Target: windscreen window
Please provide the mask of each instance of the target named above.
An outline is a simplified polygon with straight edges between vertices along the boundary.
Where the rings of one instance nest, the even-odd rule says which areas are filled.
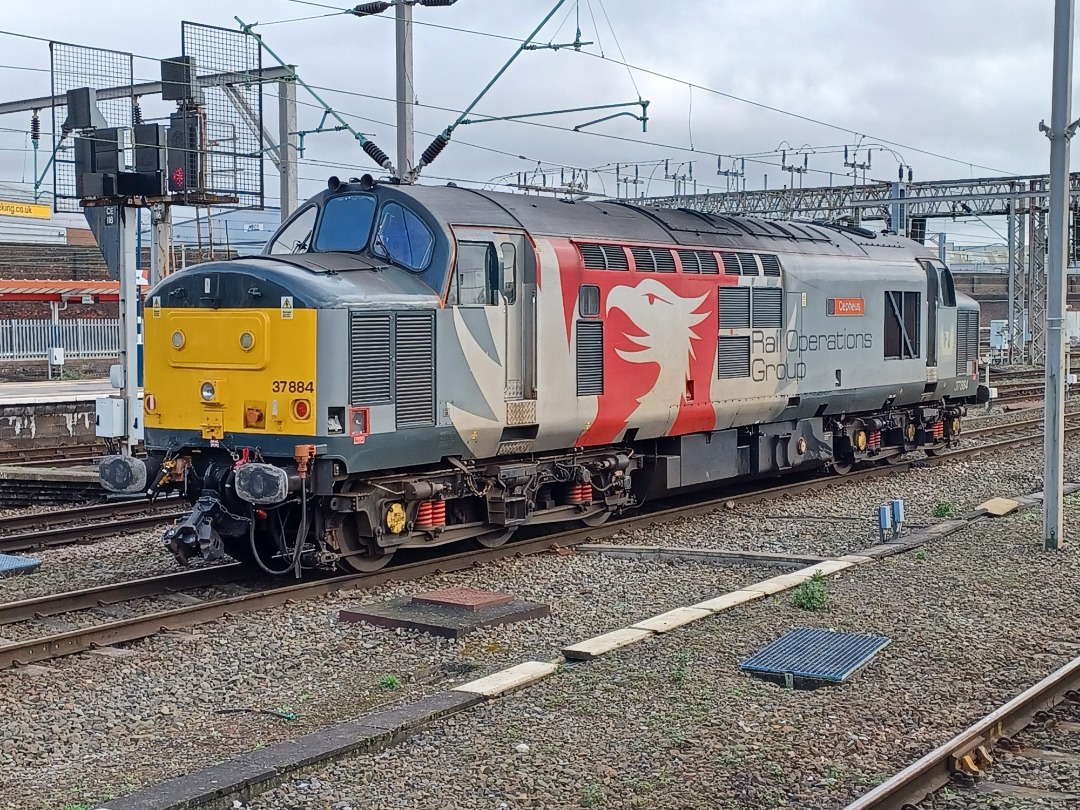
[[[267,252],[271,255],[296,254],[307,252],[311,245],[311,239],[317,215],[317,210],[316,206],[310,206],[301,212],[282,229],[278,235],[271,243]]]
[[[388,203],[383,206],[373,247],[373,252],[415,272],[422,271],[430,261],[434,246],[434,236],[422,220],[411,211],[396,203]]]
[[[315,250],[324,252],[331,251],[357,252],[363,250],[367,243],[374,218],[376,204],[374,198],[367,195],[344,195],[331,198],[324,203],[315,243]]]

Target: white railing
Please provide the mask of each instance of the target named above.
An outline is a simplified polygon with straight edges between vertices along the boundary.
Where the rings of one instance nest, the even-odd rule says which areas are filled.
[[[48,320],[0,320],[0,360],[44,360],[48,358],[48,349],[58,347],[64,349],[64,359],[107,358],[119,356],[119,321],[115,319],[70,319],[54,323]]]

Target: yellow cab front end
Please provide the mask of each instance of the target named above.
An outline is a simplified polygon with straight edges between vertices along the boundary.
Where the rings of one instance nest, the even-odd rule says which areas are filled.
[[[257,435],[309,437],[316,433],[316,374],[317,310],[293,308],[288,300],[277,308],[170,308],[158,306],[155,299],[145,313],[144,396],[145,424],[150,442],[156,445],[169,444],[151,437],[159,430],[194,432],[213,447],[225,441],[227,435],[252,435],[249,444],[258,444]]]

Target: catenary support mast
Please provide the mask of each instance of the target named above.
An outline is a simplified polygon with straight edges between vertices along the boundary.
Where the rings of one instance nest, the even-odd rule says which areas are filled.
[[[1070,123],[1074,18],[1074,0],[1056,0],[1055,13],[1053,85],[1051,124],[1047,131],[1044,123],[1040,125],[1051,140],[1046,328],[1044,514],[1044,547],[1049,550],[1063,547],[1063,490],[1066,347],[1064,327],[1067,278],[1066,274],[1069,201],[1069,141],[1076,127],[1076,123]]]

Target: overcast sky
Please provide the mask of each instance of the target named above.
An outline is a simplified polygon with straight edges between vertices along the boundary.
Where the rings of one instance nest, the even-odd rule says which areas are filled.
[[[686,174],[691,160],[699,191],[724,189],[726,180],[716,175],[717,156],[769,153],[746,163],[747,188],[767,185],[850,183],[840,150],[861,141],[860,161],[873,146],[871,178],[893,180],[901,161],[921,180],[1045,173],[1049,163],[1049,143],[1036,127],[1050,112],[1053,3],[1048,0],[757,0],[603,0],[568,0],[537,38],[541,42],[572,42],[577,10],[588,55],[567,49],[523,53],[476,109],[494,116],[648,99],[649,130],[625,116],[575,134],[573,127],[608,113],[573,113],[520,123],[485,123],[457,128],[452,146],[426,171],[429,182],[489,182],[544,166],[550,179],[560,166],[589,168],[589,190],[615,195],[614,163],[639,167],[639,192],[657,196],[674,190],[657,161],[668,160],[670,173]],[[234,14],[258,26],[267,43],[353,124],[394,157],[394,12],[363,19],[342,15],[270,25],[273,21],[327,14],[332,10],[285,0],[187,0],[183,3],[151,3],[128,0],[46,0],[36,3],[5,2],[2,30],[159,58],[179,54],[181,19],[235,28]],[[415,35],[415,83],[419,104],[460,110],[472,100],[516,48],[512,41],[418,24]],[[523,39],[550,10],[555,0],[461,0],[452,8],[416,8],[416,21]],[[0,102],[49,93],[48,43],[0,35]],[[347,132],[308,136],[300,196],[316,191],[331,173],[347,176],[375,169]],[[0,117],[0,184],[30,181],[29,114]],[[416,114],[418,154],[457,114],[421,106]],[[987,232],[976,223],[956,222],[946,227],[960,241],[978,242]],[[322,114],[301,89],[300,128],[314,129]],[[810,171],[801,177],[782,171],[776,149],[786,141],[789,162],[802,166],[801,147]],[[135,81],[158,79],[158,66],[148,59],[135,59]],[[276,102],[272,88],[266,95],[267,123],[276,134]],[[824,123],[816,123],[711,92],[716,91]],[[278,195],[271,165],[267,164],[268,198]],[[617,64],[624,61],[672,80]]]

